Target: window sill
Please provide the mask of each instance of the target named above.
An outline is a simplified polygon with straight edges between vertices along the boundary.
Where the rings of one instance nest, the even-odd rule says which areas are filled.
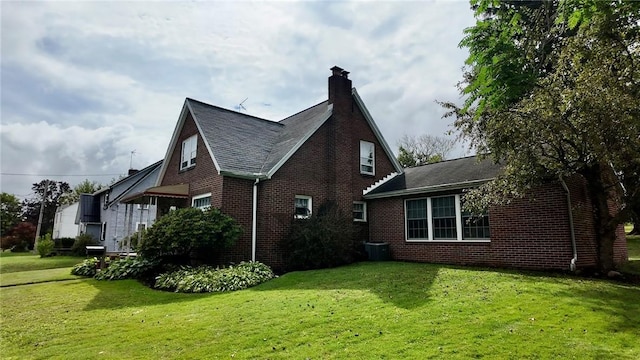
[[[366,223],[367,221],[368,220],[354,219],[353,218],[353,222],[360,223]]]
[[[191,165],[191,166],[180,169],[178,173],[181,173],[189,171],[195,168],[196,165]]]
[[[405,241],[408,243],[437,243],[458,244],[481,243],[489,243],[492,241],[489,239],[485,239],[463,240],[444,240],[440,239],[436,240],[420,239],[406,239]]]

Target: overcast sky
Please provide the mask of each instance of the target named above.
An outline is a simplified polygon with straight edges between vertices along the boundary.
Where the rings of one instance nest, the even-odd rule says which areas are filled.
[[[189,97],[232,110],[242,101],[248,114],[272,120],[280,120],[326,99],[329,68],[337,65],[351,72],[350,77],[390,146],[396,151],[398,139],[405,133],[442,135],[451,128],[436,100],[461,101],[456,88],[467,52],[458,48],[463,29],[472,25],[474,20],[467,1],[439,1],[409,2],[146,2],[1,2],[1,191],[31,198],[31,184],[46,178],[77,184],[86,178],[104,183],[127,172],[134,149],[132,167],[139,169],[163,158],[185,98]],[[464,147],[459,146],[453,157],[465,155]],[[37,174],[32,176],[9,174]]]

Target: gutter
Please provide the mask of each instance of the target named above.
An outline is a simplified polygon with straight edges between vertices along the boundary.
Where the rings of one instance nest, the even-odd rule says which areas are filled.
[[[251,257],[252,261],[256,261],[257,236],[257,198],[258,186],[260,179],[256,177],[253,187],[252,215],[252,236],[251,253]]]
[[[576,263],[578,258],[577,253],[575,233],[573,215],[570,192],[564,180],[560,174],[559,178],[560,182],[566,193],[568,210],[570,230],[572,246],[573,253],[573,257],[570,263],[570,270],[575,271],[577,266]]]
[[[479,186],[493,179],[492,177],[487,179],[474,180],[455,183],[437,185],[392,191],[374,194],[369,194],[362,196],[366,199],[374,199],[394,197],[430,193],[449,190],[456,190]]]

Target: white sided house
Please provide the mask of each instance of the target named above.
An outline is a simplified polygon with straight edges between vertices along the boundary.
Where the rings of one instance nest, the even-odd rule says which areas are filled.
[[[57,208],[55,213],[52,239],[66,238],[75,238],[79,233],[79,225],[75,222],[79,206],[78,202],[67,205],[62,205]]]

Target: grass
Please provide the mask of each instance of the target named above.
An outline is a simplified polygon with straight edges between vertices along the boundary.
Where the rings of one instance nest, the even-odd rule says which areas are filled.
[[[4,274],[24,271],[52,269],[58,268],[71,267],[85,259],[81,257],[65,256],[56,256],[44,258],[40,258],[40,256],[29,253],[18,253],[2,252],[0,255],[0,274]]]
[[[305,359],[476,358],[599,358],[640,359],[640,287],[599,280],[589,280],[557,275],[392,262],[374,263],[367,262],[334,269],[291,273],[248,290],[218,294],[180,294],[155,291],[131,280],[109,282],[87,279],[0,288],[0,351],[3,359],[77,359],[164,358]]]
[[[626,235],[627,239],[628,253],[629,262],[622,267],[622,271],[640,276],[640,235]],[[625,230],[626,234],[632,230],[632,225],[625,225]]]
[[[9,273],[0,275],[0,286],[2,287],[20,285],[40,283],[44,282],[77,279],[80,277],[70,274],[72,267],[67,267],[65,268],[57,268],[41,270],[35,270]]]

